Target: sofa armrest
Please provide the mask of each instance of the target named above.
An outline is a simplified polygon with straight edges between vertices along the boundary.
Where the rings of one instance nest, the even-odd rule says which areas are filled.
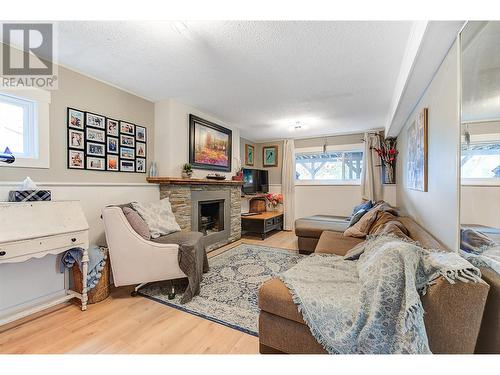
[[[477,353],[500,354],[500,275],[488,268],[481,268],[482,277],[490,286],[490,288],[486,303],[478,339],[475,352]]]
[[[453,285],[441,277],[436,283],[428,288],[426,295],[422,297],[422,301],[425,313],[424,320],[430,348],[433,353],[457,354],[462,353],[474,353],[475,347],[479,332],[485,304],[489,289],[489,285],[483,281],[477,283],[471,282],[466,283],[458,281]]]

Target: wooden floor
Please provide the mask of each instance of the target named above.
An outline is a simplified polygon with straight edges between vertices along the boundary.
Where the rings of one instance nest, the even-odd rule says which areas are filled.
[[[66,305],[54,311],[0,332],[0,353],[116,353],[188,353],[192,354],[213,353],[258,354],[258,338],[227,327],[166,306],[142,297],[130,297],[131,288],[114,288],[109,298],[99,303],[90,306],[86,312],[80,312],[78,305]],[[297,249],[296,238],[292,232],[277,232],[263,241],[258,237],[246,237],[239,241],[210,253],[213,256],[242,243],[253,243],[273,247]]]

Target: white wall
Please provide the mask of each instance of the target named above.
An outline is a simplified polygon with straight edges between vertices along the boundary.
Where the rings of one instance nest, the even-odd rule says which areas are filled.
[[[475,186],[461,185],[461,193],[460,222],[463,224],[477,224],[489,226],[496,228],[500,228],[500,186]]]
[[[5,264],[0,265],[0,316],[9,314],[14,310],[32,305],[38,301],[56,295],[62,294],[64,289],[64,274],[59,273],[58,262],[58,256],[47,256],[41,259],[34,259],[23,263]],[[159,190],[157,185],[138,183],[118,183],[114,184],[96,183],[82,183],[53,182],[39,185],[38,187],[51,190],[53,200],[80,200],[90,228],[89,232],[91,244],[105,244],[104,228],[100,217],[101,209],[107,205],[125,203],[132,201],[153,201],[159,199]],[[7,201],[8,191],[16,188],[18,183],[0,182],[0,201]]]
[[[458,45],[455,43],[444,60],[433,80],[420,100],[398,136],[398,145],[399,153],[397,172],[397,201],[400,208],[407,214],[411,216],[445,245],[451,249],[458,249],[458,164],[459,134],[460,121],[459,115],[458,74]],[[429,110],[428,155],[428,192],[424,192],[408,189],[406,185],[407,141],[407,131],[419,112],[426,106]]]
[[[296,185],[295,190],[295,214],[297,218],[320,214],[327,214],[332,215],[347,216],[351,215],[353,207],[361,202],[361,186],[357,185],[329,185],[325,186],[305,185]],[[393,206],[397,206],[395,189],[397,188],[393,185],[384,185],[384,200]]]
[[[180,177],[183,164],[189,162],[189,114],[193,114],[207,120],[223,126],[232,130],[232,173],[223,173],[229,178],[233,175],[237,168],[235,159],[240,159],[240,133],[238,128],[211,115],[204,113],[197,109],[172,99],[155,102],[155,160],[158,165],[159,176]],[[193,177],[198,178],[202,178],[213,171],[194,169]]]

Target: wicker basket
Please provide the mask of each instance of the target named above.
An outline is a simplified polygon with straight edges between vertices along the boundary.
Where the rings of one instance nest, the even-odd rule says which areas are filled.
[[[88,292],[88,304],[93,304],[101,301],[105,299],[109,296],[110,292],[110,267],[109,254],[104,268],[102,271],[102,276],[98,283],[93,289]],[[76,292],[81,293],[82,291],[82,274],[78,266],[76,265],[72,267],[74,286]],[[100,247],[102,251],[108,252],[107,248]]]

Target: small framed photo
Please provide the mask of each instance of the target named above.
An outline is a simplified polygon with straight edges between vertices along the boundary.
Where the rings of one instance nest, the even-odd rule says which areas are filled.
[[[254,166],[254,157],[255,151],[254,146],[249,144],[245,144],[245,165],[252,166]]]
[[[97,156],[104,157],[105,155],[105,149],[106,145],[104,144],[95,143],[91,142],[87,142],[87,148],[86,146],[87,155],[92,156]]]
[[[135,138],[132,136],[125,135],[121,134],[120,137],[120,145],[123,146],[130,147],[134,147],[135,145]]]
[[[106,131],[102,130],[95,129],[88,127],[86,129],[86,139],[87,141],[104,143],[105,141],[105,132]]]
[[[85,168],[84,163],[84,151],[70,150],[68,150],[68,168],[73,169],[83,169]]]
[[[97,128],[101,129],[105,129],[105,117],[103,116],[88,112],[86,112],[86,123],[85,121],[86,126],[94,127]]]
[[[146,128],[141,126],[136,126],[136,140],[139,142],[146,142]]]
[[[107,135],[111,136],[118,137],[119,133],[119,124],[118,120],[110,119],[112,118],[107,118],[106,121],[106,131]]]
[[[68,106],[67,113],[67,127],[83,130],[84,126],[84,112],[76,109],[70,108]]]
[[[114,154],[118,154],[119,150],[118,142],[118,138],[108,137],[107,138],[107,152],[110,153]]]
[[[146,173],[146,159],[141,158],[137,158],[136,161],[136,172],[142,173]]]
[[[145,158],[146,156],[146,143],[137,142],[136,145],[136,156],[139,157]]]
[[[133,136],[135,133],[135,125],[122,121],[120,121],[120,132],[124,134],[131,135]]]
[[[135,162],[131,160],[120,160],[120,171],[125,172],[135,172]]]
[[[119,171],[119,160],[118,155],[107,155],[107,160],[106,169],[109,171]]]
[[[70,148],[74,148],[83,150],[85,149],[84,136],[84,132],[78,130],[68,129],[68,147]]]
[[[120,158],[127,159],[135,159],[135,149],[131,148],[124,147],[120,147]]]
[[[86,169],[91,170],[105,170],[105,159],[103,158],[91,157],[87,157],[86,164]]]
[[[263,167],[277,167],[278,165],[278,148],[277,144],[272,146],[267,146],[263,147]]]

